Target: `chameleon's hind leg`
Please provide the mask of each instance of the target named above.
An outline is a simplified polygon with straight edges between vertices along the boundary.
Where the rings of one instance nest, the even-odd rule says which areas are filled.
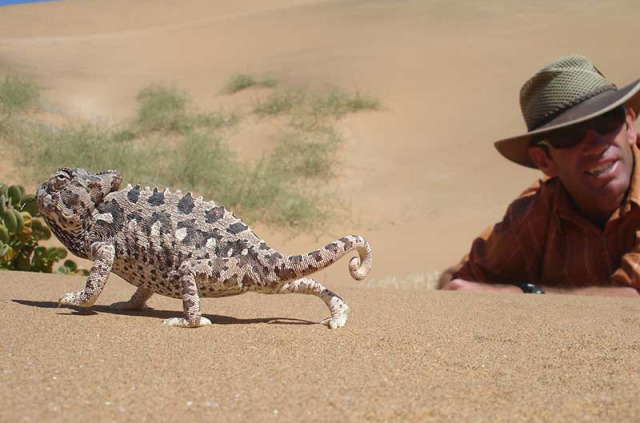
[[[113,303],[110,307],[116,310],[142,310],[147,308],[146,301],[153,295],[153,291],[142,287],[138,287],[138,288],[131,298],[125,302],[121,302]]]
[[[315,295],[324,301],[331,313],[331,317],[323,320],[320,323],[327,326],[332,329],[336,329],[345,325],[348,317],[349,307],[340,297],[313,279],[307,278],[302,278],[283,285],[276,293],[298,293]]]
[[[164,325],[179,327],[199,327],[207,325],[211,325],[211,321],[201,315],[199,296],[196,281],[197,272],[193,265],[189,262],[183,262],[179,269],[180,277],[182,284],[182,297],[184,314],[184,318],[170,318],[163,321]]]

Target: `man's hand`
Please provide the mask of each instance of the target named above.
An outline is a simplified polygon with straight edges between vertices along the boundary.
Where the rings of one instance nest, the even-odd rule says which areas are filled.
[[[464,279],[453,279],[445,284],[441,289],[443,290],[460,291],[478,291],[491,292],[514,293],[522,293],[522,290],[518,287],[514,285],[494,284],[481,283],[463,280]]]
[[[634,288],[629,286],[591,286],[593,287],[572,288],[563,289],[561,288],[547,288],[543,287],[544,290],[549,293],[564,294],[583,295],[588,296],[601,296],[624,297],[638,297],[639,295],[638,291]]]

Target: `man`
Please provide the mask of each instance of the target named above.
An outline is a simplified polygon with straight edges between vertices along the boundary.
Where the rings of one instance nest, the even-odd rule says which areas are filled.
[[[568,56],[555,61],[534,75],[522,88],[520,98],[521,109],[528,127],[527,134],[495,142],[495,146],[504,157],[520,165],[540,169],[546,177],[527,190],[509,206],[503,221],[490,228],[474,241],[470,253],[440,281],[442,289],[482,291],[540,293],[567,293],[593,295],[637,296],[640,288],[640,171],[635,122],[640,106],[640,80],[620,89],[606,80],[589,60],[580,56]]]

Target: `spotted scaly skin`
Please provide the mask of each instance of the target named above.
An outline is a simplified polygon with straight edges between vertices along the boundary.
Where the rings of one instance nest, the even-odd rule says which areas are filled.
[[[197,327],[212,324],[209,320],[201,315],[200,298],[230,296],[250,292],[270,294],[283,293],[301,293],[314,295],[323,299],[332,315],[321,323],[333,329],[343,326],[347,320],[349,308],[339,296],[307,276],[326,267],[353,250],[359,254],[349,261],[349,271],[355,280],[365,279],[371,267],[371,248],[362,237],[354,235],[344,237],[308,254],[288,256],[281,254],[270,247],[239,219],[220,205],[176,191],[142,188],[138,185],[120,189],[122,179],[117,171],[106,171],[95,174],[81,168],[62,168],[53,173],[37,192],[37,202],[44,219],[58,238],[74,255],[94,261],[84,289],[61,297],[58,303],[71,306],[90,307],[95,303],[112,271],[138,289],[129,301],[112,304],[114,308],[122,310],[140,310],[154,293],[183,300],[184,316],[164,320],[165,325],[181,327]]]

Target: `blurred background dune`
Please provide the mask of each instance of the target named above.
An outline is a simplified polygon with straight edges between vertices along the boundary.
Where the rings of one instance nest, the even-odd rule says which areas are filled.
[[[375,255],[372,279],[433,274],[457,260],[467,251],[473,238],[487,225],[500,219],[509,201],[539,176],[536,172],[513,165],[500,157],[491,144],[496,140],[525,131],[517,102],[520,85],[542,66],[561,55],[576,53],[587,55],[613,81],[623,86],[640,76],[636,42],[640,6],[634,1],[541,0],[534,3],[502,0],[463,2],[412,0],[294,0],[190,1],[179,4],[165,0],[148,1],[96,0],[88,2],[64,1],[0,7],[0,76],[12,73],[27,75],[42,88],[41,97],[51,113],[106,123],[130,118],[136,113],[136,94],[148,84],[162,84],[183,89],[199,108],[228,110],[254,103],[264,90],[254,89],[231,96],[220,92],[232,74],[244,73],[277,80],[280,86],[313,89],[334,86],[367,93],[380,101],[381,109],[350,114],[336,123],[345,141],[337,148],[335,177],[326,183],[335,191],[341,211],[321,233],[292,235],[259,223],[252,228],[274,246],[290,253],[307,251],[346,233],[360,233],[370,241]],[[258,119],[243,121],[229,137],[229,145],[243,156],[258,156],[270,148],[274,126]],[[340,264],[329,271],[330,278],[347,276]],[[12,162],[4,158],[2,167],[13,171]],[[24,179],[25,185],[35,187],[40,181]]]

